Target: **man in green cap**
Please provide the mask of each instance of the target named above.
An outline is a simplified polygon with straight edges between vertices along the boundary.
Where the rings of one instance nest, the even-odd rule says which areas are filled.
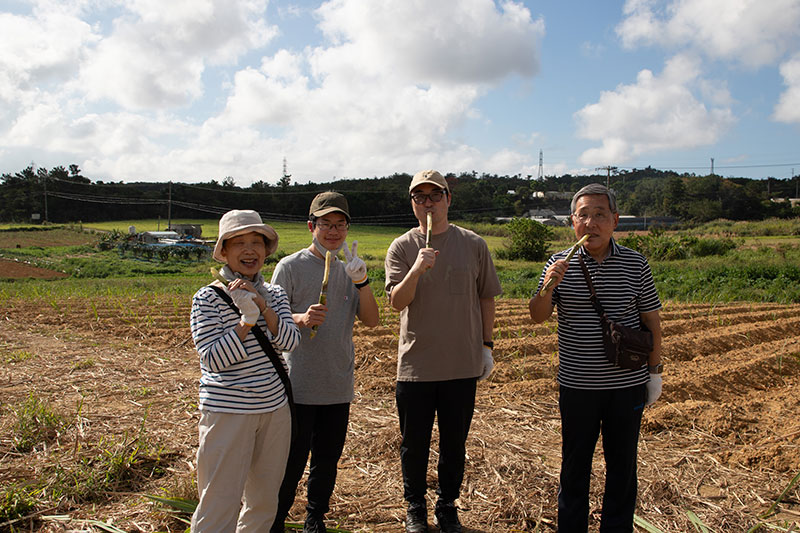
[[[311,203],[307,225],[312,237],[312,245],[282,259],[273,271],[272,283],[280,286],[287,292],[294,321],[301,331],[301,342],[291,353],[284,353],[293,390],[298,431],[292,444],[280,493],[277,514],[270,533],[284,532],[284,522],[291,508],[310,453],[311,459],[307,489],[307,510],[303,533],[325,533],[324,516],[329,510],[329,501],[334,488],[338,462],[342,452],[348,427],[350,403],[354,396],[354,361],[353,328],[356,315],[366,326],[373,327],[379,323],[379,311],[370,286],[365,262],[357,256],[357,241],[348,249],[346,239],[350,225],[349,207],[345,196],[329,191],[318,194]],[[325,267],[325,257],[328,250],[333,255],[328,278],[326,304],[319,304],[319,298]],[[336,256],[342,248],[347,262],[343,263]]]

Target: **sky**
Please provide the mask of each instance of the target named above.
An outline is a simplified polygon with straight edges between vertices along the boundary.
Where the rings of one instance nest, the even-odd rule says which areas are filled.
[[[92,180],[135,182],[196,182],[232,178],[242,188],[259,181],[275,184],[285,170],[295,184],[387,176],[433,168],[442,172],[532,176],[549,175],[606,173],[607,166],[628,169],[648,167],[705,175],[711,172],[724,176],[791,178],[800,171],[800,0],[507,0],[332,0],[328,1],[252,0],[0,0],[0,173],[75,164]]]

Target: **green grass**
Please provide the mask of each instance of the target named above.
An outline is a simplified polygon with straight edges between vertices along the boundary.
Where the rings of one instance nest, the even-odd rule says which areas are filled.
[[[18,484],[11,484],[0,491],[0,524],[24,517],[34,511],[38,502],[36,495],[37,489]]]
[[[109,492],[122,491],[136,491],[144,484],[165,474],[171,457],[148,439],[145,430],[146,414],[136,436],[104,437],[98,442],[83,442],[74,449],[76,462],[49,462],[42,469],[37,480],[25,486],[11,485],[0,492],[0,516],[12,520],[26,514],[47,500],[70,500],[74,502],[90,502],[104,500]],[[48,406],[32,396],[17,411],[18,421],[13,437],[17,451],[25,453],[33,450],[35,445],[52,439],[54,432],[65,426],[62,417],[53,413]]]
[[[209,266],[218,264],[211,260],[196,261],[172,259],[162,262],[155,258],[149,260],[128,255],[122,256],[115,250],[100,252],[89,246],[33,247],[17,249],[0,249],[0,256],[19,258],[43,267],[67,272],[72,277],[53,281],[33,280],[0,280],[0,302],[15,297],[44,299],[56,308],[68,297],[148,297],[154,294],[169,294],[190,297],[199,287],[210,282]],[[650,260],[659,293],[664,300],[721,302],[742,301],[800,302],[798,270],[800,263],[800,238],[769,236],[746,239],[780,239],[778,246],[751,246],[737,238],[740,247],[723,255],[671,261]],[[378,226],[353,226],[349,234],[350,241],[359,240],[359,254],[366,260],[375,295],[383,298],[384,264],[385,253],[392,240],[409,228]],[[495,264],[504,290],[503,297],[528,298],[536,288],[544,262],[496,260]],[[270,279],[277,259],[310,245],[310,234],[305,224],[300,222],[274,222],[280,238],[278,252],[270,258],[263,272],[266,279]],[[466,225],[476,231],[492,233],[484,236],[492,252],[503,246],[502,225]],[[549,252],[562,251],[574,242],[571,228],[557,228],[554,240],[549,243]],[[158,222],[154,221],[122,221],[95,226],[105,229],[126,229],[133,224],[140,230]],[[203,223],[216,232],[216,220],[177,220],[174,222]]]
[[[4,363],[16,363],[25,361],[34,358],[35,356],[33,353],[25,350],[17,350],[12,352],[5,355],[3,359]]]
[[[52,441],[64,425],[64,420],[62,416],[54,411],[48,403],[38,398],[32,391],[25,402],[15,408],[16,421],[14,425],[12,438],[16,451],[23,453],[32,451],[39,445]]]

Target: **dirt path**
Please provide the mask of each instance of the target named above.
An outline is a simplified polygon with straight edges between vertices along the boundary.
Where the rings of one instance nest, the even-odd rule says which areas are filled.
[[[62,499],[47,513],[108,520],[129,531],[181,530],[185,527],[157,510],[142,494],[194,496],[192,467],[197,438],[196,383],[199,372],[187,325],[188,303],[177,298],[153,296],[148,299],[125,299],[7,302],[0,316],[0,437],[0,487],[52,476],[54,463],[66,468],[145,431],[148,442],[160,444],[170,468],[125,490],[104,495],[101,505],[78,505]],[[800,468],[800,305],[740,304],[719,306],[668,304],[663,313],[666,370],[664,396],[646,412],[640,447],[640,502],[636,514],[665,531],[694,531],[686,513],[691,510],[713,531],[744,531],[755,524]],[[479,389],[461,505],[468,532],[554,530],[560,453],[560,425],[557,406],[555,322],[532,325],[523,300],[499,300],[497,316],[496,371]],[[383,308],[383,325],[371,330],[356,328],[357,397],[352,407],[350,431],[329,518],[354,531],[400,531],[404,513],[398,456],[399,434],[394,405],[397,315]],[[32,392],[70,419],[70,426],[46,449],[23,454],[13,450],[14,411]],[[800,521],[797,487],[771,523]],[[596,527],[603,479],[600,454],[592,481],[591,513]],[[34,521],[32,530],[66,531],[65,524]],[[302,496],[294,508],[294,517],[302,517]]]

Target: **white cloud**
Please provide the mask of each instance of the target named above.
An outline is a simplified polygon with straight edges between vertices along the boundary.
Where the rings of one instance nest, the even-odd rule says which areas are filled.
[[[532,75],[538,67],[538,42],[543,31],[541,21],[532,21],[529,12],[516,3],[505,3],[500,11],[490,0],[472,0],[468,2],[438,2],[402,1],[377,3],[364,0],[334,0],[323,5],[317,13],[328,44],[296,54],[284,50],[262,61],[262,68],[238,71],[224,114],[213,122],[220,127],[233,128],[237,125],[266,129],[279,125],[285,133],[283,148],[291,164],[301,165],[306,175],[321,176],[339,174],[370,175],[387,168],[410,171],[426,165],[458,170],[488,167],[487,160],[503,164],[502,168],[517,171],[520,160],[530,157],[504,152],[490,155],[449,139],[449,134],[463,122],[475,118],[474,101],[502,78],[515,74]]]
[[[160,109],[187,104],[203,95],[202,75],[207,65],[231,64],[243,53],[266,44],[277,32],[274,27],[269,27],[263,17],[267,0],[231,2],[224,0],[186,0],[165,2],[158,0],[138,0],[124,5],[129,9],[114,20],[112,33],[104,38],[90,54],[81,71],[81,85],[87,88],[87,96],[92,100],[107,99],[129,109]]]
[[[44,51],[17,46],[21,60],[0,57],[0,105],[15,99],[7,112],[0,110],[0,150],[22,153],[36,146],[38,165],[63,164],[65,155],[97,178],[114,180],[219,179],[231,174],[240,185],[256,179],[275,180],[280,174],[284,155],[298,180],[364,176],[436,166],[445,171],[471,170],[516,173],[530,156],[503,149],[488,154],[456,139],[460,127],[468,121],[482,119],[474,103],[508,76],[533,76],[539,68],[538,49],[545,27],[520,3],[488,0],[406,1],[331,0],[314,13],[325,40],[321,46],[298,51],[278,50],[254,62],[251,56],[278,33],[264,18],[267,0],[185,0],[165,3],[158,0],[41,0],[30,16],[0,21],[48,43]],[[188,106],[217,88],[229,91],[215,100],[224,109],[209,118],[193,119]],[[58,82],[50,88],[40,83],[46,74]],[[213,79],[208,72],[212,64],[219,67]],[[11,39],[0,30],[0,44]],[[46,21],[57,14],[63,23]],[[249,64],[234,66],[244,56]],[[58,36],[59,26],[71,34]]]
[[[419,0],[376,2],[369,0],[332,0],[319,8],[320,28],[335,46],[334,51],[362,60],[364,68],[373,73],[390,71],[401,78],[418,83],[448,82],[453,83],[484,83],[501,79],[511,73],[532,77],[538,70],[538,44],[544,34],[544,21],[532,20],[530,11],[520,3],[504,1],[499,10],[492,0],[445,0],[434,2]]]
[[[614,91],[603,92],[598,102],[584,107],[573,115],[578,123],[578,135],[583,138],[601,141],[602,146],[585,151],[580,158],[582,164],[620,164],[642,154],[672,149],[681,149],[713,144],[733,124],[734,118],[730,108],[725,105],[709,108],[692,94],[693,85],[703,85],[704,81],[699,79],[699,61],[688,56],[678,55],[669,60],[660,76],[656,76],[649,70],[640,70],[635,84],[618,86]]]
[[[788,87],[781,95],[778,103],[775,107],[772,118],[777,121],[792,123],[800,123],[800,53],[796,53],[791,59],[780,66],[780,72],[784,80],[784,84]]]
[[[38,84],[62,80],[69,77],[77,67],[82,56],[83,47],[95,40],[96,36],[92,34],[90,26],[84,22],[71,16],[56,12],[46,12],[39,18],[0,13],[0,48],[3,52],[0,56],[0,69],[6,82],[16,89],[28,89]],[[8,91],[8,86],[4,86],[3,92]]]
[[[625,19],[615,28],[625,47],[632,47],[639,44],[650,45],[654,44],[675,48],[691,47],[711,58],[739,62],[746,66],[755,68],[775,63],[787,50],[791,50],[800,40],[800,3],[796,0],[671,0],[662,7],[663,3],[655,0],[627,0],[624,9]]]

